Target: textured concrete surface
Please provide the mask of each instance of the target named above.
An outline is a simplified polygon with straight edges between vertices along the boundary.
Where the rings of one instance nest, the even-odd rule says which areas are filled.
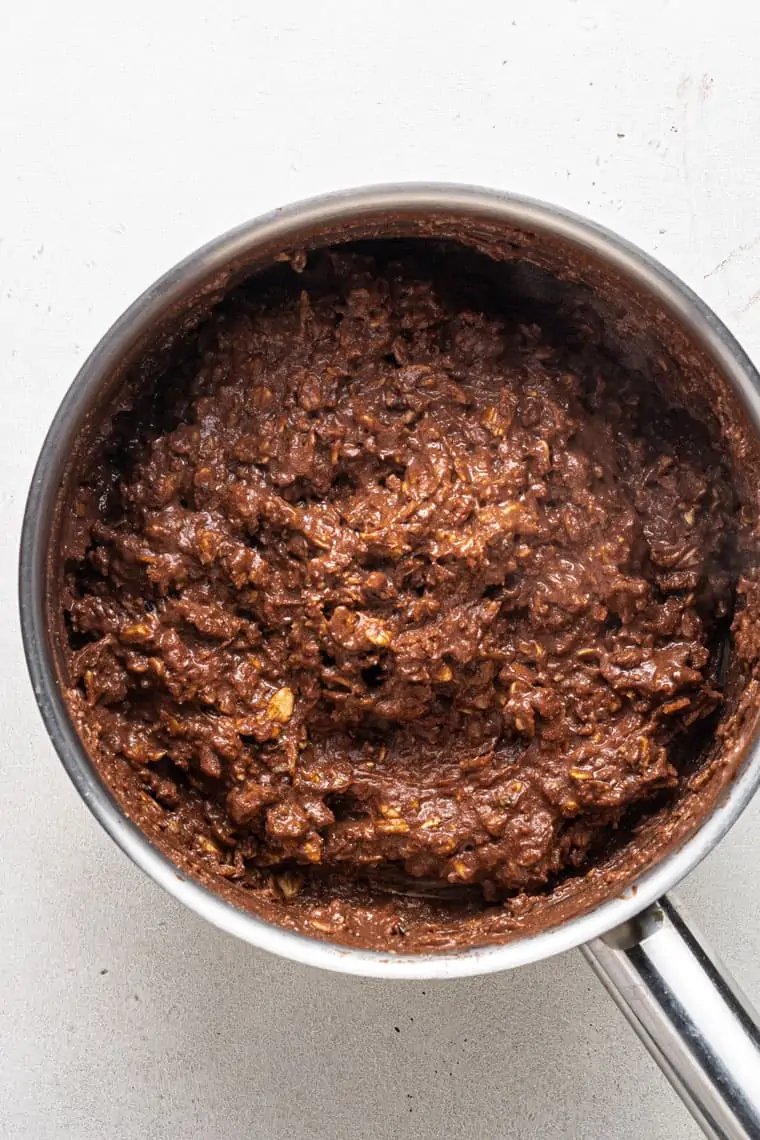
[[[664,260],[710,301],[756,357],[760,356],[760,78],[756,51],[760,19],[754,6],[728,0],[719,11],[705,0],[437,2],[251,4],[241,1],[123,4],[28,2],[0,5],[0,375],[4,397],[0,459],[0,625],[3,795],[0,801],[0,989],[0,1136],[26,1140],[217,1137],[275,1140],[510,1137],[687,1140],[698,1130],[576,954],[513,974],[459,983],[395,985],[332,977],[271,959],[219,935],[166,897],[122,857],[82,807],[53,754],[34,708],[20,649],[15,600],[16,548],[23,502],[38,446],[59,398],[97,338],[140,290],[194,246],[246,217],[318,191],[375,181],[418,178],[460,180],[509,188],[564,204],[612,226]],[[681,890],[705,930],[755,1000],[760,1002],[760,912],[756,904],[760,803]]]

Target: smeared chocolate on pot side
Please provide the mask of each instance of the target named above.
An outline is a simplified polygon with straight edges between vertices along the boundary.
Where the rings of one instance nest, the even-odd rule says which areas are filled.
[[[235,290],[190,339],[172,375],[116,424],[102,460],[78,482],[62,603],[69,635],[70,706],[95,760],[131,815],[184,866],[237,902],[296,929],[350,943],[406,950],[507,938],[534,903],[587,871],[693,774],[693,760],[721,717],[723,656],[735,608],[743,524],[729,469],[703,424],[669,405],[651,380],[616,363],[583,305],[551,313],[502,305],[486,279],[460,279],[431,254],[387,244],[372,254],[348,247],[297,258],[266,286],[254,279]],[[758,648],[734,618],[748,658]]]

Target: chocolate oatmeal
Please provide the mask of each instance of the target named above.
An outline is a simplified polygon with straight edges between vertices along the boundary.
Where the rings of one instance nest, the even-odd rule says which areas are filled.
[[[472,913],[515,915],[524,902],[590,867],[623,830],[674,794],[710,734],[722,701],[721,661],[734,605],[737,504],[728,471],[703,425],[667,402],[648,378],[622,367],[604,347],[597,324],[581,304],[553,312],[503,303],[486,277],[461,280],[434,254],[387,242],[370,253],[349,247],[298,258],[272,277],[240,286],[189,339],[183,358],[135,413],[116,425],[104,460],[81,482],[73,508],[79,520],[64,593],[73,709],[111,786],[202,878],[299,929],[352,942],[351,907],[377,919],[370,942],[386,948],[414,933],[414,917],[461,904]]]

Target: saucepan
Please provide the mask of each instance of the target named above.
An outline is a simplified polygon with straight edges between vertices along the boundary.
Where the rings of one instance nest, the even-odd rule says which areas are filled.
[[[478,188],[443,185],[406,185],[369,188],[314,199],[249,222],[200,249],[150,287],[112,327],[85,363],[60,406],[42,448],[29,495],[21,540],[20,601],[23,637],[33,688],[45,723],[62,762],[88,807],[126,854],[169,893],[220,928],[260,948],[306,964],[351,974],[397,979],[445,979],[509,969],[579,947],[710,1137],[760,1137],[760,1031],[755,1013],[667,894],[722,839],[760,784],[759,694],[757,678],[744,678],[732,742],[716,743],[723,754],[706,771],[707,785],[696,799],[673,808],[661,831],[625,873],[613,875],[571,913],[558,912],[544,928],[502,944],[420,954],[391,954],[319,941],[276,926],[236,906],[180,871],[131,821],[107,788],[78,736],[67,709],[51,587],[58,552],[61,494],[84,440],[97,438],[98,410],[138,359],[161,359],[184,329],[193,327],[236,282],[299,251],[361,238],[421,238],[465,244],[505,266],[527,292],[581,291],[638,366],[697,377],[693,395],[719,417],[730,415],[735,456],[760,454],[760,377],[738,344],[709,308],[662,266],[620,238],[590,222],[546,204]]]

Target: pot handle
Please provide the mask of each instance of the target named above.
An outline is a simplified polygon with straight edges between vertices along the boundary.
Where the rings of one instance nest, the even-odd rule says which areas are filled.
[[[758,1140],[760,1136],[760,1024],[754,1010],[726,971],[685,920],[681,906],[666,896],[633,919],[581,948],[587,960],[704,1130],[713,1140]]]

